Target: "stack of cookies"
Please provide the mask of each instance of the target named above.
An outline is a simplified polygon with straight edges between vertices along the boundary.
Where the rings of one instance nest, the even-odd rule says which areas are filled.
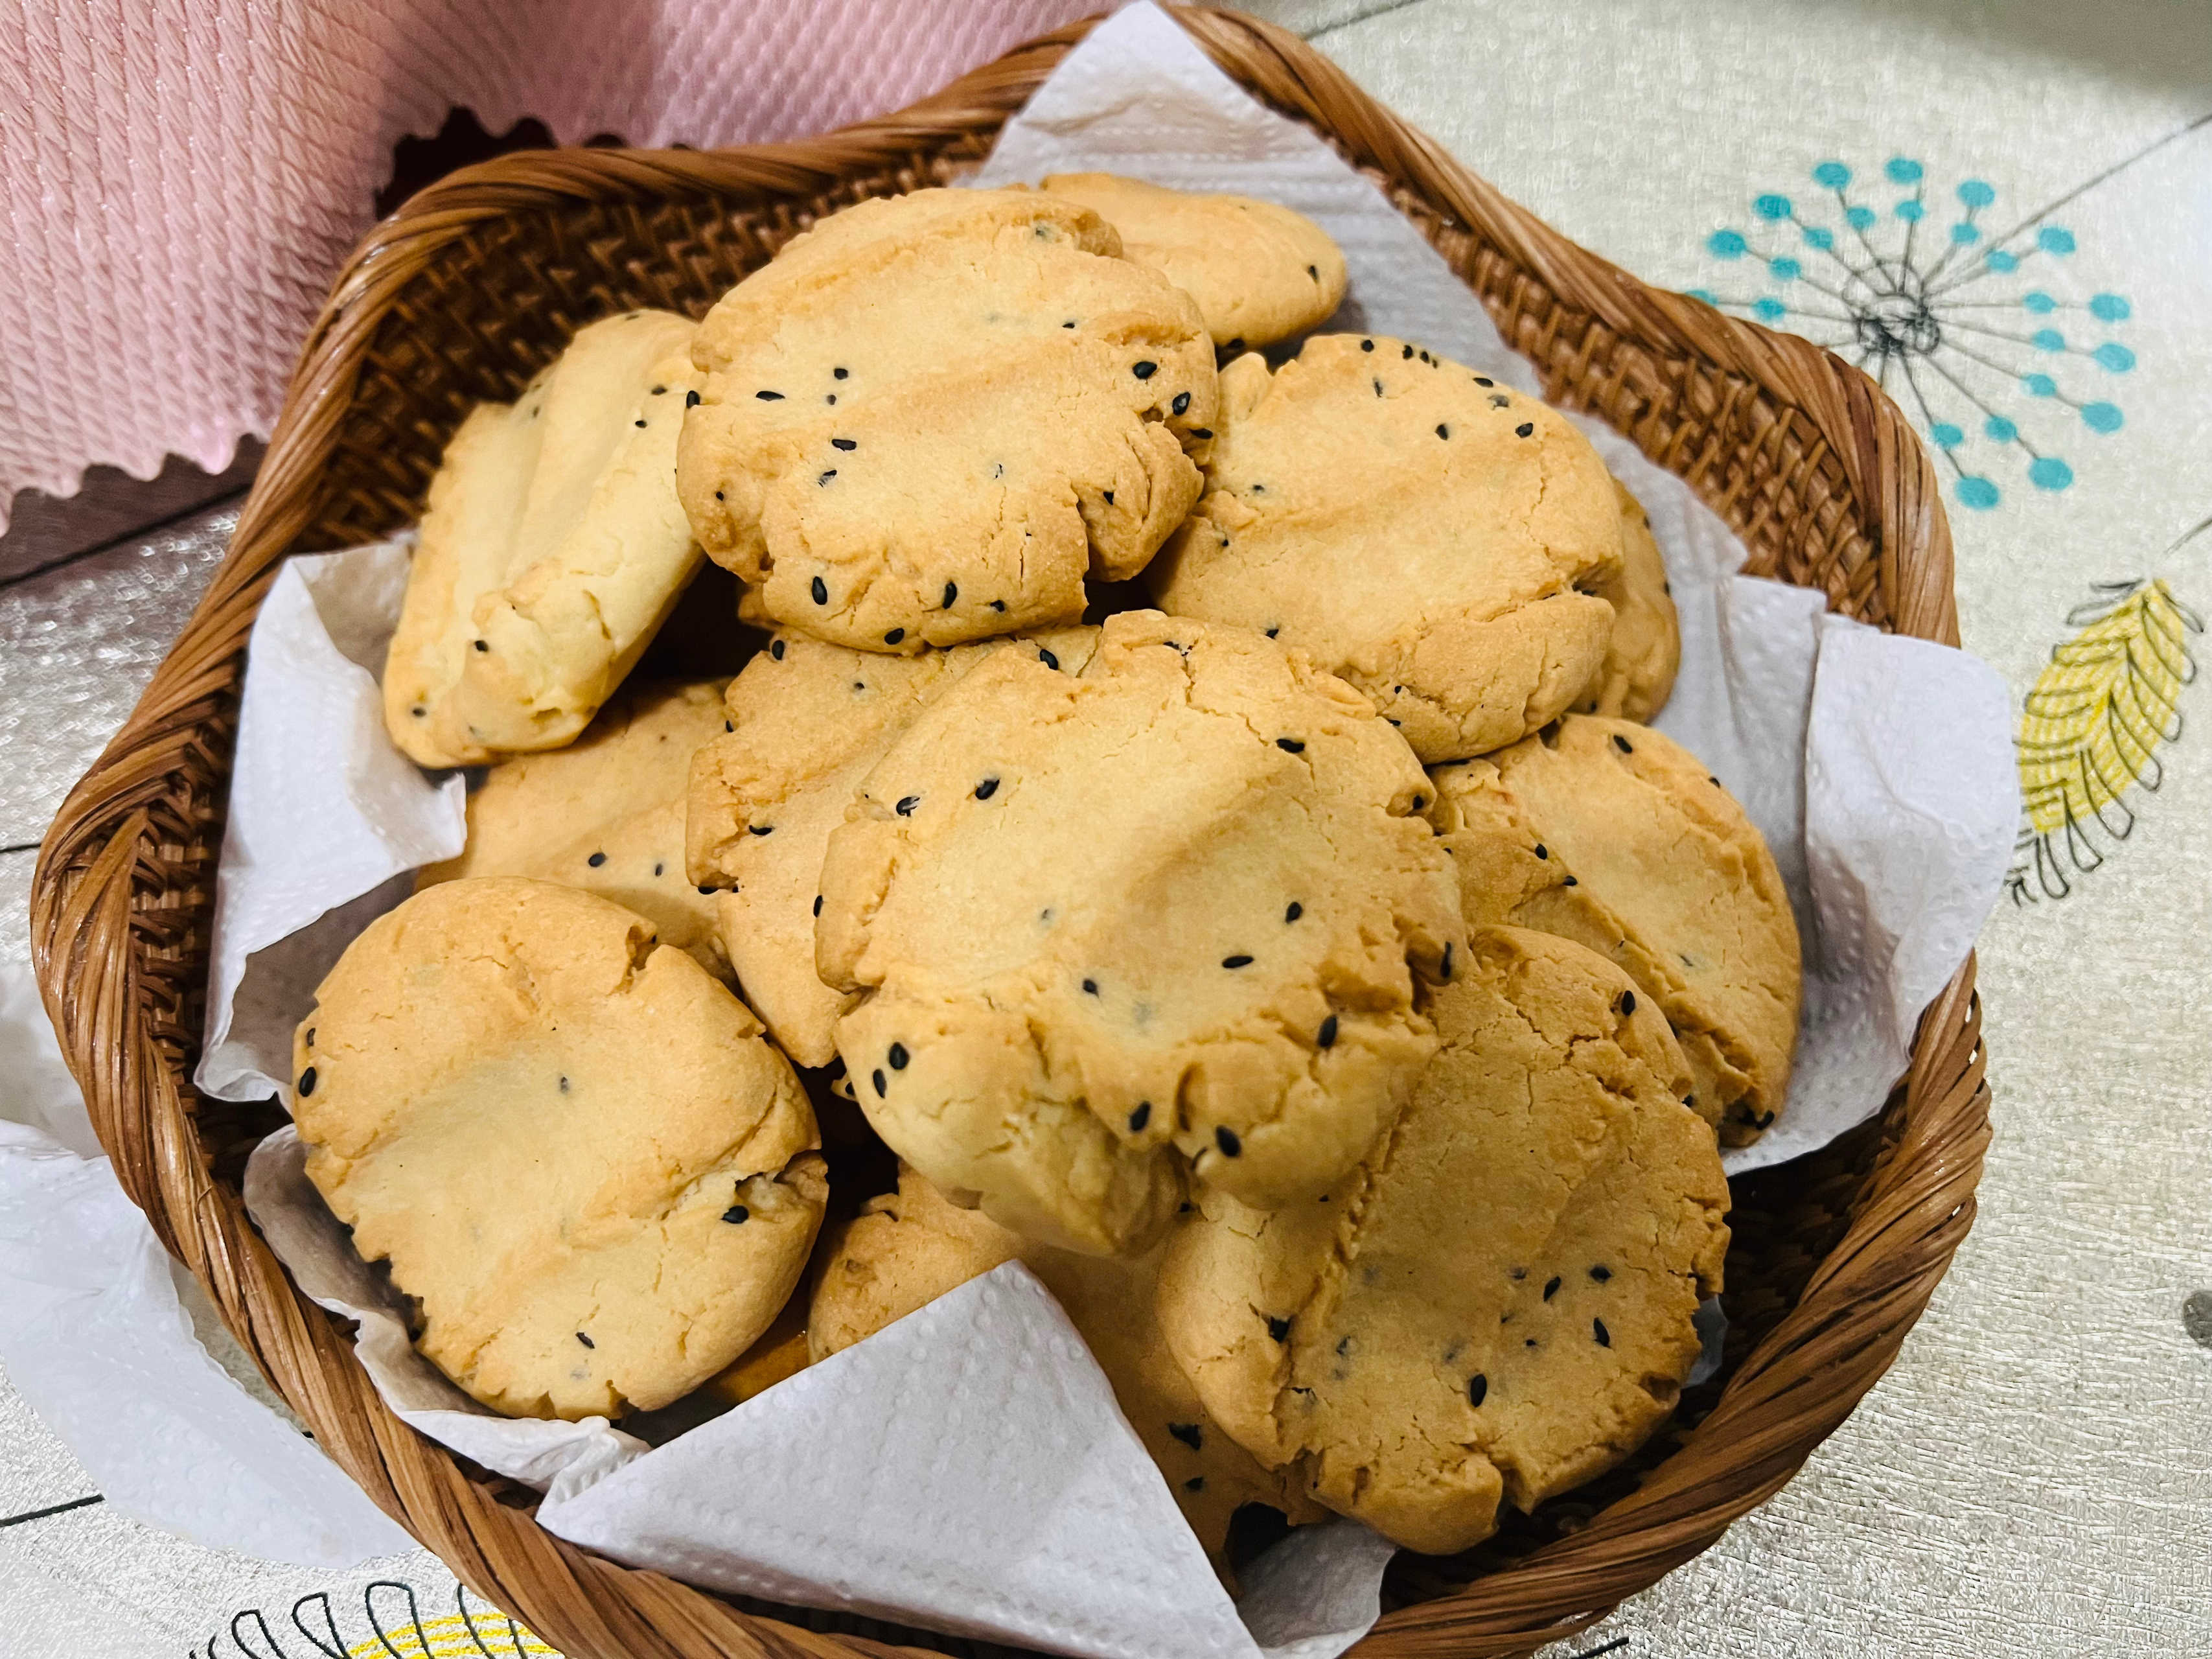
[[[383,688],[392,739],[425,767],[488,767],[469,800],[467,848],[350,945],[296,1034],[295,1114],[318,1188],[417,1308],[419,1349],[471,1396],[510,1414],[568,1418],[656,1409],[705,1389],[739,1401],[1006,1261],[1025,1261],[1066,1308],[1202,1543],[1227,1574],[1233,1524],[1259,1504],[1292,1526],[1345,1513],[1413,1550],[1450,1553],[1625,1458],[1668,1415],[1700,1348],[1692,1312],[1721,1287],[1729,1198],[1719,1149],[1755,1139],[1785,1100],[1799,1002],[1799,941],[1773,859],[1741,808],[1696,758],[1645,725],[1670,692],[1680,647],[1664,567],[1642,511],[1574,425],[1540,402],[1407,341],[1319,332],[1345,294],[1344,260],[1316,225],[1272,204],[1077,174],[1031,191],[918,191],[826,218],[694,323],[647,312],[592,324],[515,402],[471,414],[435,477]],[[630,671],[676,612],[725,643],[726,683],[642,683]],[[708,616],[704,559],[744,584]]]

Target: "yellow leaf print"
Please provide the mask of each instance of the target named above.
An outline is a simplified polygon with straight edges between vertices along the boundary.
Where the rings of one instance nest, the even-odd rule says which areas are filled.
[[[2098,585],[2096,597],[2068,617],[2078,632],[2059,646],[2026,697],[2018,743],[2018,763],[2028,821],[2021,851],[2030,854],[2045,893],[2062,897],[2069,886],[2057,860],[2060,848],[2076,872],[2094,869],[2104,860],[2089,832],[2093,824],[2112,840],[2125,839],[2134,826],[2134,811],[2124,798],[2131,788],[2155,791],[2164,777],[2158,750],[2180,733],[2179,694],[2196,675],[2188,636],[2203,631],[2203,622],[2177,599],[2165,578]],[[2014,871],[2014,896],[2025,899],[2026,869]]]

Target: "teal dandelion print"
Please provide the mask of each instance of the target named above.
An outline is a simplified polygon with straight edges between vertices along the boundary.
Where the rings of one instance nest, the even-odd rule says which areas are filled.
[[[1723,310],[1804,335],[1870,374],[1918,422],[1941,457],[1957,504],[1977,512],[1995,508],[2016,492],[2059,494],[2072,486],[2080,446],[2111,440],[2127,425],[2121,398],[2137,359],[2125,336],[2134,307],[2126,295],[2093,287],[2075,233],[2045,210],[2008,222],[1994,185],[1973,177],[1939,188],[1920,161],[1898,155],[1866,177],[1836,159],[1813,167],[1805,191],[1763,193],[1752,199],[1748,221],[1711,234],[1705,249],[1729,274],[1692,295]]]

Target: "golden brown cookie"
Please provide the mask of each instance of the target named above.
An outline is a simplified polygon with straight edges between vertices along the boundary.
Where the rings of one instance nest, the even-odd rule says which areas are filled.
[[[586,326],[514,405],[481,404],[461,425],[434,476],[381,687],[386,728],[403,752],[428,767],[482,763],[502,754],[546,750],[572,741],[629,672],[702,562],[672,483],[684,399],[702,380],[688,355],[695,325],[671,313],[633,312]]]
[[[1222,374],[1223,403],[1203,500],[1146,576],[1164,611],[1261,629],[1300,649],[1366,693],[1426,762],[1468,757],[1511,743],[1570,706],[1601,666],[1613,626],[1613,609],[1591,590],[1617,577],[1622,561],[1620,514],[1609,476],[1589,443],[1570,422],[1541,403],[1410,344],[1381,337],[1318,336],[1272,377],[1256,355],[1238,359]]]
[[[1215,346],[1230,351],[1268,344],[1322,325],[1335,312],[1344,297],[1347,278],[1342,253],[1323,230],[1304,216],[1270,202],[1239,195],[1186,192],[1105,173],[1055,174],[1043,180],[1041,190],[1091,207],[1118,232],[1126,258],[1159,272],[1196,301]]]
[[[930,190],[865,202],[823,221],[725,296],[702,325],[695,355],[707,375],[702,400],[688,416],[677,464],[684,505],[708,555],[759,587],[759,605],[781,624],[860,649],[907,652],[1079,620],[1085,575],[1121,580],[1140,570],[1195,500],[1216,398],[1212,349],[1194,303],[1156,273],[1124,259],[1115,232],[1080,204],[1030,191]]]
[[[780,1044],[802,1066],[822,1066],[836,1059],[835,1024],[854,999],[823,983],[815,961],[815,921],[827,841],[856,798],[861,781],[922,708],[991,652],[1004,647],[1048,653],[1069,672],[1080,672],[1096,644],[1097,629],[1076,627],[895,659],[793,635],[779,635],[729,685],[721,722],[692,763],[688,813],[688,876],[697,887],[714,888],[719,935],[744,994]]]
[[[580,739],[563,750],[514,758],[493,768],[467,802],[467,842],[458,858],[421,869],[416,889],[471,877],[520,876],[556,882],[600,895],[647,918],[664,944],[684,951],[720,978],[732,971],[715,925],[714,899],[687,878],[684,856],[687,787],[694,751],[726,732],[720,685],[707,684],[629,685],[604,708]]]
[[[1438,794],[1431,813],[1455,860],[1469,926],[1506,921],[1580,941],[1621,967],[1670,1022],[1692,1069],[1691,1103],[1730,1146],[1751,1144],[1772,1121],[1785,1101],[1801,1002],[1802,966],[1796,924],[1771,852],[1741,807],[1693,755],[1662,734],[1625,720],[1571,714],[1539,736],[1477,761],[1433,769]]]
[[[659,947],[647,921],[599,896],[548,883],[503,878],[441,883],[376,921],[348,946],[295,1034],[293,1116],[309,1152],[305,1170],[368,1261],[389,1260],[392,1282],[420,1305],[419,1350],[475,1399],[511,1415],[574,1419],[667,1405],[724,1369],[766,1330],[799,1283],[827,1197],[814,1120],[799,1079],[742,1003],[681,951]]]
[[[1081,676],[1024,649],[997,652],[926,708],[872,771],[824,861],[817,961],[826,981],[862,995],[836,1031],[861,1104],[884,1139],[949,1196],[1030,1237],[1098,1255],[1141,1252],[1176,1210],[1187,1164],[1199,1181],[1267,1205],[1317,1190],[1352,1165],[1393,1116],[1435,1038],[1414,1005],[1415,978],[1448,979],[1462,933],[1454,879],[1421,812],[1431,787],[1404,744],[1352,689],[1257,635],[1143,611],[1112,616]]]
[[[1711,1133],[1676,1097],[1683,1061],[1662,1017],[1620,971],[1576,944],[1515,928],[1473,933],[1467,971],[1433,1000],[1442,1043],[1393,1132],[1330,1193],[1267,1214],[1214,1193],[1172,1237],[1161,1268],[1156,1307],[1170,1349],[1215,1419],[1266,1465],[1288,1471],[1316,1499],[1422,1553],[1452,1553],[1492,1534],[1501,1499],[1523,1510],[1598,1474],[1634,1450],[1670,1412],[1701,1347],[1692,1317],[1701,1297],[1718,1291],[1728,1240],[1726,1184]]]
[[[1625,558],[1619,575],[1592,586],[1591,592],[1613,606],[1615,616],[1610,641],[1600,669],[1575,706],[1577,712],[1605,714],[1648,723],[1666,705],[1680,665],[1680,642],[1678,619],[1663,558],[1650,530],[1648,515],[1631,492],[1615,479],[1614,489],[1620,504]]]
[[[818,1362],[1006,1261],[1020,1259],[1043,1281],[1081,1334],[1203,1547],[1225,1577],[1230,1521],[1240,1506],[1255,1502],[1282,1511],[1294,1526],[1320,1520],[1327,1514],[1280,1472],[1266,1469],[1212,1422],[1163,1340],[1152,1307],[1159,1252],[1131,1260],[1083,1255],[1025,1241],[976,1212],[951,1206],[922,1177],[902,1166],[896,1192],[873,1199],[837,1240],[812,1302],[808,1327],[811,1358]]]

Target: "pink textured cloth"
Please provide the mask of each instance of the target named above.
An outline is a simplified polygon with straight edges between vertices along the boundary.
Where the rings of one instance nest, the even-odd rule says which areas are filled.
[[[19,488],[72,495],[85,465],[104,462],[150,477],[171,451],[213,471],[228,465],[240,434],[269,432],[297,346],[347,251],[368,225],[398,137],[435,133],[451,107],[467,106],[494,133],[534,115],[563,143],[611,131],[639,145],[714,147],[806,136],[902,106],[1024,40],[1109,6],[1109,0],[238,0],[159,6],[136,0],[0,0],[0,525]]]

